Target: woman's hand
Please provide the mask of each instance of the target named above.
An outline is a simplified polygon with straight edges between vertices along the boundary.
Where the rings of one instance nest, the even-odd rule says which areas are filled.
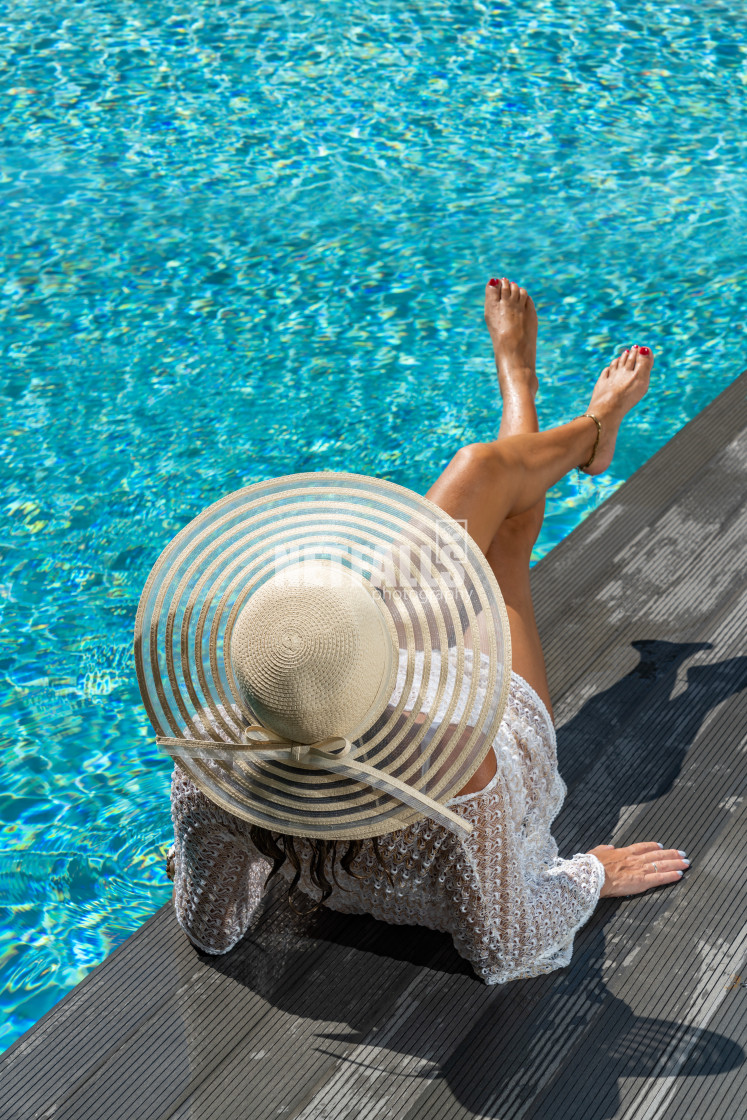
[[[605,871],[605,880],[599,897],[635,895],[653,887],[679,881],[684,870],[689,864],[683,853],[675,849],[662,849],[657,842],[642,842],[616,849],[613,845],[600,845],[590,850],[603,864]]]

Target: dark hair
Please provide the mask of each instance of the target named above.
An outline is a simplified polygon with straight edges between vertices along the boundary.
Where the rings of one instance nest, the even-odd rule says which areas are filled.
[[[347,850],[342,854],[338,852],[338,841],[319,838],[305,838],[311,849],[308,873],[311,884],[322,892],[322,896],[309,910],[301,911],[294,905],[293,894],[302,873],[301,862],[293,836],[275,833],[254,824],[250,830],[250,837],[258,852],[274,862],[265,882],[265,887],[288,859],[294,870],[294,877],[288,890],[288,902],[294,912],[304,917],[319,909],[330,896],[335,885],[344,890],[348,890],[337,879],[338,855],[340,868],[358,881],[366,877],[352,870],[352,864],[358,858],[367,840],[351,840],[347,842]],[[391,875],[382,858],[377,838],[373,837],[371,843],[376,860],[393,887],[393,881]],[[332,883],[327,879],[326,866],[331,854]]]

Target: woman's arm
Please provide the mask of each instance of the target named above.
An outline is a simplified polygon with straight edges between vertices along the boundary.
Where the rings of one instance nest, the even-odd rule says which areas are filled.
[[[463,804],[458,810],[472,821],[474,832],[463,844],[468,856],[463,874],[446,873],[456,888],[453,936],[456,949],[471,962],[477,974],[490,985],[543,974],[569,964],[576,932],[588,921],[596,907],[604,878],[604,870],[596,856],[581,852],[568,859],[557,858],[557,847],[540,849],[524,840],[522,815],[525,811],[524,791],[519,783],[502,773],[492,790]]]
[[[172,817],[174,824],[174,905],[178,923],[196,947],[214,955],[227,953],[244,937],[262,898],[264,885],[271,866],[255,849],[241,822],[210,801],[175,764],[172,779]]]

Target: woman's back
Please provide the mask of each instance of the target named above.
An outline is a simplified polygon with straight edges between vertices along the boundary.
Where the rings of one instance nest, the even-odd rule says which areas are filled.
[[[474,826],[466,839],[427,818],[379,838],[379,851],[392,880],[391,885],[370,844],[364,844],[353,868],[359,879],[336,867],[338,881],[325,905],[336,911],[367,914],[392,924],[420,925],[451,934],[457,951],[471,962],[478,976],[492,984],[551,971],[570,963],[574,933],[588,920],[596,905],[604,879],[603,864],[591,853],[578,853],[571,859],[560,859],[549,827],[562,805],[566,789],[558,773],[554,729],[545,706],[526,681],[512,673],[508,703],[494,746],[498,762],[496,776],[482,792],[451,799],[447,805]],[[175,830],[175,908],[180,924],[199,947],[211,953],[227,953],[245,934],[261,899],[270,864],[255,848],[249,836],[251,825],[211,802],[176,765],[172,780],[172,814]],[[313,901],[318,895],[304,871],[297,886]],[[302,867],[309,868],[310,846],[303,840],[296,840]],[[290,881],[295,873],[287,860],[279,872]]]

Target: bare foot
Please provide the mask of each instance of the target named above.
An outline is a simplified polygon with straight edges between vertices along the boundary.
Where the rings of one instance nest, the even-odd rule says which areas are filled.
[[[487,284],[485,295],[485,319],[492,341],[502,396],[505,402],[514,395],[530,393],[533,400],[538,387],[535,369],[536,362],[537,316],[533,301],[526,290],[504,278],[496,284]]]
[[[538,383],[535,371],[537,316],[533,302],[524,289],[506,280],[486,287],[485,318],[493,343],[503,404],[498,438],[539,431],[535,399]],[[498,529],[490,549],[501,556],[514,557],[523,552],[528,572],[530,557],[543,523],[545,504],[544,498],[527,511],[506,519]]]
[[[594,414],[600,421],[602,428],[597,451],[591,466],[585,473],[592,475],[600,474],[610,466],[613,457],[618,431],[623,418],[643,397],[648,390],[650,374],[655,359],[648,348],[636,346],[617,357],[602,372],[593,391],[591,400],[587,411]]]

